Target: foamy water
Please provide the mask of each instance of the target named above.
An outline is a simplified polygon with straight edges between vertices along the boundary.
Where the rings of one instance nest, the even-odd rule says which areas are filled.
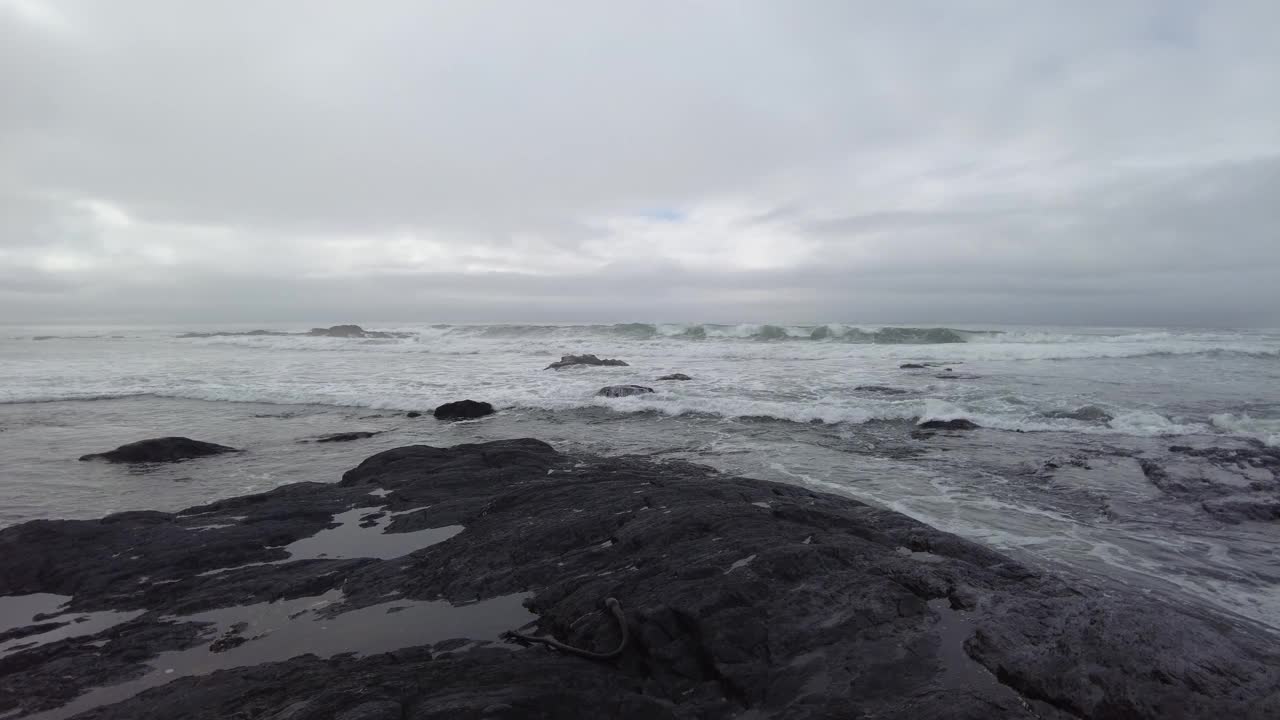
[[[940,527],[1074,574],[1179,595],[1273,625],[1280,612],[1277,524],[1222,525],[1196,506],[1162,496],[1142,475],[1134,455],[1162,459],[1171,444],[1280,443],[1280,332],[1024,328],[901,328],[841,325],[414,326],[365,323],[366,328],[407,333],[402,338],[356,339],[278,335],[180,337],[185,333],[248,331],[256,328],[1,328],[0,348],[0,525],[41,517],[87,517],[136,508],[174,509],[301,480],[333,481],[372,452],[412,443],[440,445],[524,436],[538,437],[566,450],[692,460],[738,473],[838,492],[888,506]],[[75,462],[76,457],[138,439],[176,433],[243,448],[244,453],[152,469]],[[478,422],[451,424],[403,417],[461,397],[492,402],[501,413]],[[920,440],[911,434],[919,421],[956,418],[972,419],[985,430]],[[626,360],[631,366],[545,370],[561,354],[586,352]],[[599,387],[623,383],[648,385],[654,394],[618,399],[595,397]],[[351,444],[308,443],[321,434],[355,430],[382,433]],[[1086,406],[1105,412],[1111,419],[1063,417]],[[655,379],[675,371],[693,377],[687,383]],[[1071,458],[1087,458],[1089,472],[1064,464]],[[1040,471],[1048,461],[1064,467],[1052,476]],[[306,331],[307,326],[263,328],[278,332]]]

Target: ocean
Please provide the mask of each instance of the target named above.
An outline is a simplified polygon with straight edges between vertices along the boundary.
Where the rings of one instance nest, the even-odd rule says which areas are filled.
[[[755,324],[467,325],[366,323],[364,327],[403,335],[384,339],[300,336],[316,323],[293,326],[177,327],[0,327],[0,526],[41,518],[88,518],[133,508],[169,510],[303,480],[329,482],[377,451],[408,444],[446,444],[532,436],[569,451],[687,460],[738,474],[808,486],[880,504],[1100,587],[1117,582],[1252,619],[1280,631],[1280,521],[1210,513],[1204,500],[1235,482],[1245,494],[1267,487],[1245,463],[1235,470],[1199,463],[1186,449],[1237,448],[1253,453],[1280,446],[1280,331],[1145,328],[784,326]],[[245,449],[243,453],[160,466],[133,467],[76,461],[80,455],[163,435],[182,435]],[[491,402],[500,412],[482,420],[444,424],[429,416],[436,404],[466,398]],[[627,367],[544,368],[569,352],[623,359]],[[625,398],[596,397],[601,386],[626,383],[652,387],[655,393]],[[981,427],[964,432],[927,432],[921,422],[966,418]],[[315,444],[323,434],[359,430],[379,433],[355,442]],[[668,373],[687,373],[692,381],[658,381]],[[1155,471],[1179,481],[1159,487]]]

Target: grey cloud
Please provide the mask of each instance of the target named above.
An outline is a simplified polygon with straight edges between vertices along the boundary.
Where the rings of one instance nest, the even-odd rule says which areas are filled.
[[[384,2],[363,6],[283,0],[246,9],[223,3],[0,1],[0,320],[58,319],[213,320],[371,318],[498,320],[788,320],[1280,324],[1280,117],[1278,4],[1272,2],[1071,4],[996,3],[455,3]],[[724,265],[680,254],[702,244],[726,255]],[[103,202],[129,219],[112,225],[85,208]],[[668,227],[619,223],[670,210]],[[335,259],[336,245],[356,242],[346,259]]]

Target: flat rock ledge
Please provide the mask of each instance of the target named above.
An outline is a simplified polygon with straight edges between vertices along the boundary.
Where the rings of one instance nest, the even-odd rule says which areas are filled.
[[[411,445],[373,455],[334,483],[300,483],[176,512],[127,512],[92,521],[34,521],[0,530],[0,597],[1,629],[0,716],[110,720],[261,718],[281,720],[497,718],[990,718],[1280,718],[1280,657],[1271,636],[1255,627],[1113,588],[1103,592],[1076,586],[895,512],[800,487],[729,476],[689,463],[562,454],[538,440],[524,439],[442,448]],[[621,603],[630,637],[618,659],[605,662],[500,641],[502,629],[549,635],[575,647],[604,652],[618,646],[621,628],[601,603],[612,596]]]

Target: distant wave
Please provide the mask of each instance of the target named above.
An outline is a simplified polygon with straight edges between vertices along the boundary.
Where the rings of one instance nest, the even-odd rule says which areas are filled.
[[[772,341],[803,340],[874,344],[931,344],[967,342],[970,338],[986,335],[986,331],[970,331],[941,327],[882,327],[869,329],[837,324],[807,325],[740,324],[670,324],[627,323],[607,325],[495,325],[473,326],[435,326],[445,334],[490,338],[521,338],[575,336],[596,336],[637,340],[660,339],[681,339],[696,340],[727,339]]]

